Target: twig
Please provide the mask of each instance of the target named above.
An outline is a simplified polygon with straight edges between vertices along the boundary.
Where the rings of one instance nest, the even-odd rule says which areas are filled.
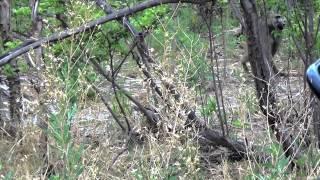
[[[112,87],[116,100],[117,103],[120,109],[120,110],[124,117],[125,121],[127,125],[128,133],[132,132],[131,131],[131,129],[129,121],[125,111],[119,99],[117,91],[115,86],[115,82],[116,74],[114,73],[113,62],[113,57],[111,43],[108,38],[107,38],[109,49],[109,57],[111,73],[112,83]],[[123,60],[122,62],[124,62]]]
[[[210,59],[211,65],[210,63],[213,81],[213,85],[215,90],[215,98],[217,102],[218,110],[218,117],[220,122],[220,126],[222,131],[223,136],[227,136],[226,135],[228,132],[227,128],[227,124],[224,123],[223,119],[224,117],[226,122],[225,110],[224,112],[224,116],[223,117],[223,113],[220,108],[221,106],[224,107],[223,102],[222,91],[221,84],[219,81],[219,70],[218,66],[217,58],[215,58],[216,60],[217,71],[215,74],[214,65],[213,52],[215,52],[214,43],[212,40],[211,21],[212,17],[210,13],[209,17],[210,15],[209,19],[202,14],[204,13],[201,13],[202,18],[204,21],[207,27],[209,35],[209,43]],[[220,102],[218,91],[217,92],[218,89],[219,87],[220,97],[222,100],[222,102]],[[217,83],[216,77],[218,78],[218,82]],[[215,55],[214,55],[215,57],[217,56]],[[217,87],[218,84],[218,88]],[[226,129],[225,127],[226,125]]]
[[[178,3],[178,2],[198,4],[211,1],[209,0],[200,0],[196,1],[192,0],[152,0],[143,2],[133,7],[124,8],[117,11],[111,14],[89,22],[81,26],[71,29],[60,32],[55,33],[47,37],[43,37],[36,40],[32,43],[28,43],[27,45],[22,45],[5,54],[0,57],[0,66],[2,66],[10,61],[15,58],[33,49],[46,44],[51,44],[74,35],[94,29],[100,25],[110,21],[118,19],[122,17],[129,16],[133,14],[146,9],[164,4],[173,3]]]
[[[87,79],[87,82],[89,82],[93,88],[97,93],[100,97],[102,101],[107,108],[109,112],[110,112],[112,116],[115,120],[118,125],[120,126],[121,130],[125,132],[126,130],[125,128],[121,123],[119,119],[115,113],[114,113],[112,109],[108,103],[106,99],[102,94],[100,91],[94,84],[90,83],[89,79]]]
[[[142,104],[130,95],[127,91],[122,88],[116,83],[114,83],[115,87],[116,87],[120,90],[121,90],[124,95],[136,105],[139,109],[147,118],[147,119],[151,125],[156,126],[156,123],[152,117],[153,116],[149,113],[148,112]],[[99,73],[104,77],[110,82],[112,83],[112,78],[110,77],[110,73],[105,71],[95,60],[91,59],[90,60],[91,62],[98,72]]]

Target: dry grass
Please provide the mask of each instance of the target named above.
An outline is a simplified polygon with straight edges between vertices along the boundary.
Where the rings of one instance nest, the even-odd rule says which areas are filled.
[[[238,59],[219,59],[220,66],[227,60],[226,77],[223,81],[223,93],[231,130],[230,137],[246,141],[251,145],[259,145],[260,149],[255,149],[252,154],[267,153],[265,163],[257,162],[257,158],[238,162],[229,162],[222,157],[227,151],[220,147],[212,147],[212,154],[223,160],[219,164],[208,161],[210,154],[203,154],[197,140],[197,133],[183,128],[185,118],[178,116],[184,112],[186,103],[193,108],[200,108],[199,95],[189,83],[190,76],[204,69],[197,69],[192,55],[195,51],[198,57],[207,52],[206,47],[191,50],[184,47],[179,47],[173,52],[171,48],[174,35],[169,34],[163,45],[163,54],[157,57],[160,63],[159,67],[164,71],[158,80],[174,84],[181,94],[182,100],[178,102],[174,101],[169,92],[164,91],[165,100],[159,100],[157,107],[162,119],[161,130],[157,133],[152,133],[147,130],[143,116],[131,108],[131,104],[126,102],[131,111],[129,117],[134,129],[142,135],[145,141],[139,144],[129,141],[127,135],[122,132],[102,103],[96,98],[92,100],[87,100],[87,93],[91,89],[82,77],[79,77],[80,87],[78,96],[80,100],[79,109],[74,118],[70,128],[71,140],[65,142],[61,146],[54,136],[49,135],[49,145],[47,153],[50,164],[56,167],[56,176],[62,179],[81,167],[84,167],[78,179],[199,179],[280,179],[293,178],[300,179],[313,178],[320,174],[319,162],[319,152],[311,148],[305,151],[301,162],[306,164],[303,170],[289,171],[286,165],[280,164],[285,162],[284,157],[267,125],[266,119],[259,111],[253,85],[253,80],[242,72]],[[39,153],[39,141],[40,129],[31,126],[23,129],[23,139],[16,141],[0,137],[0,179],[11,175],[13,179],[40,179],[43,166],[43,160]],[[285,129],[300,138],[305,129],[301,126],[309,114],[308,109],[300,104],[304,101],[304,92],[300,91],[301,78],[294,77],[287,80],[282,79],[279,87],[281,104],[284,122],[292,122],[292,127]],[[120,74],[121,85],[125,85],[132,94],[146,106],[154,100],[148,82],[144,80],[138,70],[132,68],[132,64],[125,64],[125,72]],[[47,74],[48,92],[43,96],[63,104],[69,101],[62,84],[66,82],[57,81],[54,73],[57,67],[49,67],[50,73]],[[114,103],[110,91],[110,85],[104,82],[99,84],[110,102]],[[211,126],[216,129],[218,123],[216,113],[209,116]],[[60,117],[61,129],[65,124],[66,116],[70,109],[65,109]],[[76,161],[74,155],[68,153],[69,150],[80,154],[80,160]],[[292,117],[289,113],[299,109],[298,117]],[[286,96],[293,93],[294,101],[287,101]],[[208,91],[207,94],[199,94],[208,97],[213,96],[213,91]],[[134,80],[125,76],[127,75],[134,76]],[[290,92],[286,89],[291,82]],[[72,166],[75,170],[65,169]],[[295,141],[301,147],[299,139]],[[310,122],[306,125],[310,130]],[[240,54],[237,49],[234,54]],[[170,103],[169,109],[166,103]],[[223,73],[221,67],[221,78]],[[209,82],[204,80],[204,84]]]
[[[1,163],[0,177],[3,178],[7,176],[9,177],[12,175],[16,179],[32,179],[35,177],[39,177],[39,173],[43,163],[43,159],[39,155],[38,141],[39,139],[40,130],[37,128],[28,127],[23,129],[23,136],[20,140],[12,141],[12,139],[2,138],[0,140],[0,151],[2,152],[0,155],[0,165]]]

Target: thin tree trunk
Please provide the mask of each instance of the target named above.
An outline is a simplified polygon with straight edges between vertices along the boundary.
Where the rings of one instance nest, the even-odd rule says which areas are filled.
[[[43,160],[43,165],[42,174],[47,176],[49,167],[48,146],[48,118],[47,116],[49,112],[48,107],[49,103],[45,102],[49,99],[46,96],[46,88],[40,85],[45,81],[45,77],[43,76],[44,70],[43,53],[43,49],[40,45],[40,47],[36,48],[33,53],[29,52],[31,55],[28,60],[32,66],[31,71],[32,69],[32,76],[37,77],[37,82],[33,85],[35,85],[39,100],[40,107],[39,117],[36,121],[38,126],[42,129],[39,139],[39,155]],[[43,26],[42,17],[38,14],[39,0],[30,0],[29,3],[30,8],[32,11],[31,20],[32,18],[31,37],[37,39],[41,38],[41,34]]]
[[[8,81],[10,94],[9,102],[10,106],[10,123],[12,128],[10,134],[11,136],[16,137],[17,137],[18,134],[20,134],[19,127],[21,123],[22,118],[21,113],[22,115],[21,89],[20,73],[17,64],[17,59],[15,59],[11,61],[10,64],[13,70],[15,71],[12,76],[8,77]]]
[[[4,52],[4,47],[5,41],[6,43],[9,38],[10,33],[10,0],[4,0],[0,1],[0,54],[3,54]]]
[[[9,75],[9,77],[5,77],[7,75],[2,74],[4,77],[1,83],[5,86],[8,85],[8,89],[4,88],[0,88],[0,99],[4,100],[4,102],[1,102],[0,105],[1,112],[4,116],[0,118],[1,123],[2,127],[1,127],[5,132],[8,136],[16,137],[18,131],[18,127],[21,121],[21,98],[20,94],[21,90],[19,75],[17,65],[17,61],[16,59],[10,62],[12,68],[14,72],[13,74]],[[11,4],[10,0],[2,0],[0,3],[0,26],[1,44],[1,50],[5,49],[4,48],[4,43],[11,40],[10,31],[11,33],[11,27],[10,23],[11,17]]]

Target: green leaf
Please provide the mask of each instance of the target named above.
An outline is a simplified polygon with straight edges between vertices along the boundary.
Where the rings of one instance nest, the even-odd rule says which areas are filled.
[[[277,157],[281,149],[281,145],[277,143],[272,143],[269,148],[268,146],[266,149],[267,152],[271,154],[275,157]]]
[[[284,158],[284,156],[282,159],[281,157],[277,163],[277,166],[276,166],[278,173],[282,173],[285,169],[285,168],[288,164],[289,163],[289,159],[288,158]]]
[[[217,108],[217,106],[216,102],[214,98],[210,98],[207,102],[207,104],[200,110],[202,115],[204,116],[208,116],[212,115],[213,112],[216,112]]]
[[[24,61],[19,61],[17,62],[19,70],[19,71],[23,73],[27,73],[29,69],[29,68],[28,64]]]
[[[237,127],[238,128],[248,128],[249,126],[249,124],[247,123],[245,123],[239,119],[235,119],[237,120],[234,120],[231,122],[233,126]]]
[[[3,179],[6,180],[10,180],[14,179],[13,176],[14,178],[14,173],[11,171],[9,171],[5,176]]]
[[[18,46],[20,43],[20,41],[16,40],[14,41],[9,41],[4,44],[4,46],[5,46],[10,49],[12,49],[18,47]]]
[[[14,68],[9,64],[5,64],[3,67],[3,73],[8,77],[13,77],[15,75]]]
[[[13,11],[14,15],[19,16],[27,16],[31,14],[31,9],[28,7],[21,7],[17,9],[13,9]]]
[[[176,176],[177,175],[168,177],[168,180],[177,180],[179,178]]]

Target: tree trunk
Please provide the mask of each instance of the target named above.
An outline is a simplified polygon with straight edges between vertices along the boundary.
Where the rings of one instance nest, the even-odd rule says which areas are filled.
[[[1,0],[0,3],[0,35],[3,42],[5,42],[9,39],[10,35],[10,19],[11,15],[10,10],[10,0]]]
[[[313,24],[314,16],[314,12],[313,1],[307,0],[303,3],[304,7],[304,14],[305,12],[304,18],[305,16],[304,23],[304,30],[305,46],[306,46],[305,50],[306,64],[305,69],[316,60],[314,57],[313,51],[315,43],[314,40],[315,40],[314,33],[315,35],[314,28],[314,22]],[[317,141],[319,149],[320,147],[320,103],[318,99],[313,95],[310,96],[313,98],[311,105],[312,110],[313,114],[312,115],[312,119],[314,131],[314,136],[315,134]]]
[[[14,60],[10,63],[15,71],[14,75],[10,77],[8,77],[9,86],[10,96],[9,100],[10,106],[10,124],[12,128],[10,134],[11,136],[16,137],[19,133],[19,126],[21,122],[22,105],[21,102],[21,86],[20,77],[18,69],[16,65],[16,60]]]
[[[17,65],[17,61],[16,59],[10,62],[12,68],[14,72],[10,77],[6,77],[2,74],[3,76],[1,84],[5,86],[8,85],[8,89],[4,88],[0,88],[0,99],[4,100],[4,102],[1,102],[0,105],[1,112],[4,116],[0,118],[2,127],[6,134],[15,138],[18,132],[18,127],[21,121],[21,98],[20,94],[21,90],[19,75]],[[0,23],[1,47],[0,49],[3,50],[4,48],[4,43],[11,40],[10,32],[11,30],[10,19],[11,21],[11,4],[10,0],[2,0],[0,3]]]
[[[295,151],[292,145],[292,141],[290,137],[279,129],[281,124],[280,120],[281,118],[277,111],[275,91],[275,80],[271,62],[272,58],[271,51],[271,45],[269,41],[268,33],[268,29],[266,24],[265,17],[259,17],[257,11],[256,4],[254,0],[241,0],[241,6],[244,12],[245,26],[245,32],[247,36],[248,54],[251,67],[254,78],[255,85],[258,101],[259,99],[259,106],[264,115],[266,116],[268,125],[276,137],[276,138],[282,145],[283,150],[286,156],[287,157],[294,158]]]

